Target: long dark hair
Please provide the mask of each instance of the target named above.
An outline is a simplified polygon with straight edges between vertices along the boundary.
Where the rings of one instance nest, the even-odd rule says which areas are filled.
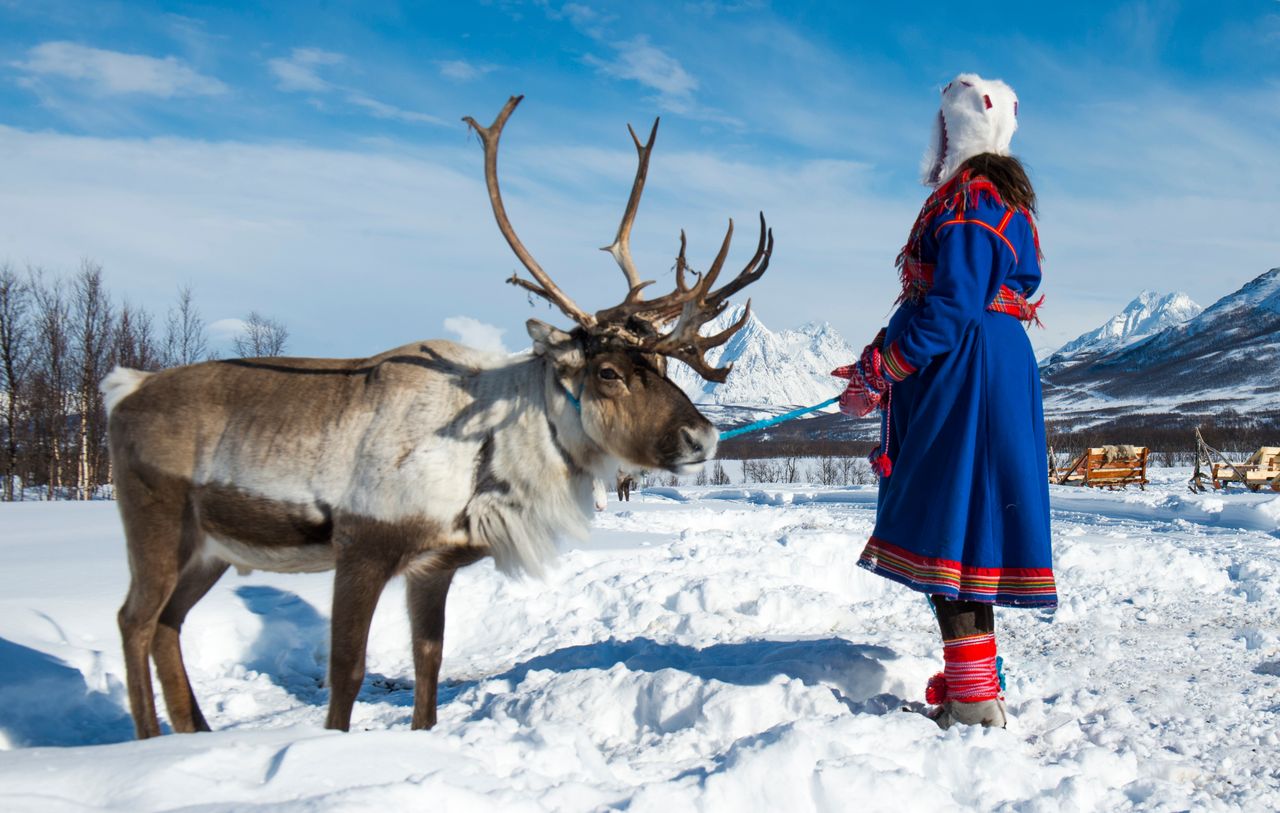
[[[1011,156],[1002,156],[991,153],[983,153],[967,159],[958,170],[969,170],[975,175],[983,176],[992,182],[1006,206],[1015,209],[1024,209],[1035,215],[1037,207],[1036,194],[1025,168],[1018,158]]]

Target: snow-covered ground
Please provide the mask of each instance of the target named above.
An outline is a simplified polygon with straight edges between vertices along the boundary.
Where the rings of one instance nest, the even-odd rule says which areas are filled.
[[[508,582],[484,562],[461,572],[451,593],[439,725],[431,732],[410,732],[412,670],[402,586],[392,583],[374,621],[366,682],[349,735],[323,731],[329,576],[230,575],[191,613],[184,642],[196,692],[216,733],[132,742],[114,616],[128,579],[121,534],[111,502],[0,505],[0,811],[168,810],[776,810],[1277,810],[1280,801],[1280,494],[1187,494],[1186,471],[1174,469],[1146,493],[1054,489],[1054,529],[1062,606],[1056,614],[1003,609],[997,615],[1013,720],[1007,730],[940,730],[924,717],[897,709],[921,698],[925,681],[941,664],[934,622],[923,597],[857,569],[854,562],[872,523],[874,495],[870,488],[753,487],[653,489],[600,515],[590,544],[568,551],[546,582]]]

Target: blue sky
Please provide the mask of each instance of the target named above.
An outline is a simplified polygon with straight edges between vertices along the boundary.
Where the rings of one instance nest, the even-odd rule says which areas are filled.
[[[1022,99],[1015,151],[1029,163],[1042,198],[1047,329],[1032,338],[1039,346],[1056,346],[1112,315],[1142,289],[1185,290],[1204,306],[1280,262],[1280,2],[988,3],[648,3],[133,3],[0,0],[0,260],[65,271],[87,256],[104,264],[113,290],[162,313],[180,284],[192,283],[206,320],[232,319],[255,309],[285,321],[299,354],[362,355],[421,338],[450,335],[469,319],[494,325],[509,348],[524,346],[523,319],[555,316],[503,282],[518,265],[501,241],[484,198],[480,149],[459,118],[491,119],[511,92],[527,96],[504,133],[501,174],[512,220],[535,256],[582,305],[593,310],[622,298],[622,275],[599,247],[611,240],[635,168],[626,126],[663,116],[648,187],[632,237],[641,274],[669,283],[678,230],[688,229],[693,265],[707,264],[731,216],[742,226],[730,263],[744,262],[754,246],[753,215],[763,208],[778,237],[773,268],[751,291],[757,312],[771,328],[828,320],[857,345],[884,321],[895,293],[892,260],[926,191],[915,180],[940,86],[961,70],[1009,81]]]

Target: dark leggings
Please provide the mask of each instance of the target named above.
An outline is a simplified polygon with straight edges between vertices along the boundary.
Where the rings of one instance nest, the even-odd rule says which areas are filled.
[[[979,602],[958,600],[949,600],[933,594],[930,599],[935,609],[938,623],[944,642],[970,636],[994,632],[994,605]]]

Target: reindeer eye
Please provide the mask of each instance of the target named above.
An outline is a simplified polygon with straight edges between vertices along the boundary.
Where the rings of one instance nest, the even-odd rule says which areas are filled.
[[[611,367],[601,367],[598,373],[599,378],[607,381],[620,380],[621,376]]]

